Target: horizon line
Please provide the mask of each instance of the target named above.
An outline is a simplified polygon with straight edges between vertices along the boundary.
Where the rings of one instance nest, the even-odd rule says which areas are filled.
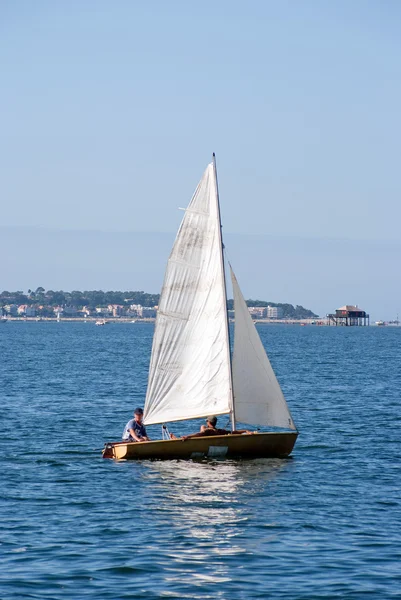
[[[280,234],[268,233],[256,233],[232,231],[225,231],[224,234],[230,236],[257,237],[261,238],[264,237],[275,239],[285,239],[334,242],[372,243],[401,245],[400,239],[364,238],[339,237],[325,236],[327,237]],[[97,229],[83,229],[61,228],[45,226],[25,225],[0,225],[0,230],[15,230],[44,231],[58,233],[71,233],[80,234],[89,233],[110,234],[108,235],[119,234],[148,235],[167,235],[176,236],[176,231],[141,230],[117,229],[113,230]]]

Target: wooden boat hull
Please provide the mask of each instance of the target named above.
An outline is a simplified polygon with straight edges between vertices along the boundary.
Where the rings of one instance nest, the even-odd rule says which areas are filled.
[[[295,444],[298,434],[297,432],[272,432],[268,433],[198,437],[185,440],[180,439],[174,440],[162,440],[136,443],[132,442],[114,442],[106,444],[103,453],[103,458],[109,458],[130,460],[147,459],[162,459],[166,460],[175,459],[222,458],[251,458],[274,457],[286,457],[291,453]]]

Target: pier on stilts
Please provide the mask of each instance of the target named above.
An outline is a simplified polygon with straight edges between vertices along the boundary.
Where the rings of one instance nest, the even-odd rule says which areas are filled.
[[[328,325],[343,326],[366,326],[370,324],[369,318],[369,314],[368,314],[357,306],[350,305],[346,305],[336,310],[334,314],[327,314]]]

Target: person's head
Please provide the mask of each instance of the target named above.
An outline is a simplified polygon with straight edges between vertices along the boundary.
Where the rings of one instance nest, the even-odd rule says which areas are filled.
[[[134,412],[134,417],[136,421],[141,422],[143,418],[143,409],[139,407],[140,408],[136,408]]]
[[[206,419],[207,424],[212,427],[215,427],[217,423],[217,417],[215,416],[208,416]]]

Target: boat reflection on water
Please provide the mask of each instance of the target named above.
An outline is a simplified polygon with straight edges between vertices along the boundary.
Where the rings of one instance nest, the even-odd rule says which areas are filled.
[[[174,492],[180,502],[193,502],[197,499],[208,500],[216,502],[222,501],[225,494],[232,494],[251,484],[253,489],[259,486],[265,486],[276,478],[278,474],[288,469],[292,462],[292,458],[284,459],[262,458],[249,461],[237,461],[223,460],[219,461],[205,460],[187,462],[183,461],[155,461],[148,464],[150,468],[150,476],[153,477],[156,473],[163,482],[167,479],[169,483],[169,493]],[[228,501],[233,502],[236,498],[230,497]]]
[[[195,577],[202,586],[205,582],[220,583],[232,580],[229,556],[258,552],[258,544],[268,542],[266,533],[271,540],[279,535],[275,528],[275,518],[267,534],[266,529],[270,524],[263,519],[263,529],[258,537],[249,537],[249,528],[256,521],[262,505],[268,502],[278,507],[278,503],[274,501],[274,491],[269,494],[269,486],[292,468],[293,461],[289,459],[257,459],[253,461],[192,462],[180,461],[152,462],[144,477],[152,482],[153,491],[164,497],[157,509],[157,520],[168,522],[173,543],[168,545],[169,580],[184,585],[188,583],[188,576]]]
[[[143,477],[147,479],[158,498],[158,506],[152,518],[159,524],[165,525],[160,533],[165,542],[161,547],[152,549],[156,566],[163,572],[163,578],[168,587],[170,583],[184,595],[190,592],[193,598],[193,585],[197,586],[200,593],[209,590],[209,584],[224,584],[226,593],[238,591],[241,566],[233,570],[233,560],[238,565],[248,563],[252,555],[265,556],[266,547],[275,542],[281,530],[276,524],[278,520],[277,512],[282,510],[276,496],[278,480],[290,478],[288,471],[292,471],[294,463],[293,459],[256,459],[251,461],[202,461],[198,462],[174,461],[147,462]],[[266,506],[270,506],[270,510],[266,511]]]

